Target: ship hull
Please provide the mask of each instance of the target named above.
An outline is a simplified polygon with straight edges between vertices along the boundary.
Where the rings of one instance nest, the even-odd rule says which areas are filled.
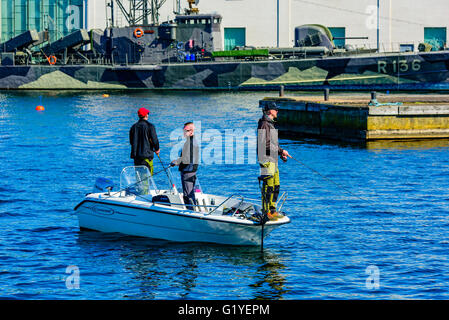
[[[412,53],[400,54],[335,57],[325,57],[321,58],[259,61],[206,62],[151,65],[110,66],[106,65],[52,65],[0,66],[0,89],[39,90],[117,90],[140,89],[221,90],[277,90],[281,84],[287,89],[296,90],[315,90],[326,88],[341,90],[449,90],[449,51],[416,54]]]

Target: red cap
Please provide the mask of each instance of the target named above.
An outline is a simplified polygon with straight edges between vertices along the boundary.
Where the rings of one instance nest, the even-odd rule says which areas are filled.
[[[148,115],[149,114],[149,110],[148,110],[145,108],[140,108],[138,111],[138,116],[142,118]]]

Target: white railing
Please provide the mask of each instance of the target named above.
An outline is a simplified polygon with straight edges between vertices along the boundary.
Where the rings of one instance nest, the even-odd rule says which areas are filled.
[[[398,42],[380,42],[379,47],[379,53],[396,53],[401,51],[401,46],[413,46],[413,52],[418,52],[419,44],[425,41],[402,41]],[[345,45],[353,47],[355,51],[360,50],[377,50],[377,43],[348,43]]]

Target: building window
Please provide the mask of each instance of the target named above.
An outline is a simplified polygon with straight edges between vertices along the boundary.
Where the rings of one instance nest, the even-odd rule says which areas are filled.
[[[224,44],[225,50],[232,50],[237,46],[245,46],[246,44],[246,29],[244,28],[224,28]]]
[[[429,44],[432,45],[432,51],[442,50],[446,44],[447,40],[447,28],[443,27],[427,27],[425,28],[424,29],[424,42]]]
[[[51,41],[55,41],[61,37],[69,34],[85,25],[83,0],[17,0],[13,1],[9,0],[0,0],[0,4],[1,8],[0,13],[1,26],[0,30],[1,38],[1,42],[9,40],[11,38],[31,29],[35,29],[39,32],[48,29]]]
[[[332,35],[334,38],[334,44],[336,48],[344,48],[346,44],[345,39],[344,39],[346,36],[346,28],[344,27],[330,27],[329,30],[331,31]]]

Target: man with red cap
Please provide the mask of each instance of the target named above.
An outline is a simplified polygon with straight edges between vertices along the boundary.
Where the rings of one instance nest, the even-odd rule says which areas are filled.
[[[158,156],[160,152],[159,143],[155,127],[152,123],[148,122],[148,117],[149,111],[145,108],[139,108],[138,113],[139,121],[132,126],[129,133],[129,138],[131,146],[131,157],[134,161],[134,166],[147,166],[152,176],[153,174],[153,162],[154,154],[155,152]]]

